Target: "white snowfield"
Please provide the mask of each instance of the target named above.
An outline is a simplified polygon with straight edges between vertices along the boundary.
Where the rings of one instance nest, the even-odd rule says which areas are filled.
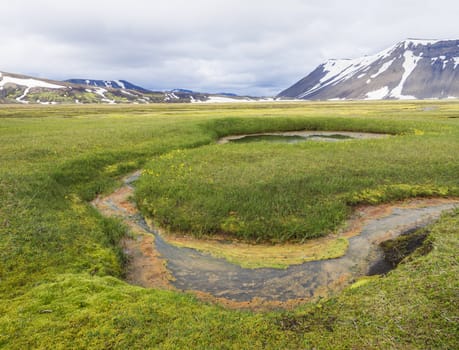
[[[248,97],[238,98],[233,98],[225,96],[209,96],[207,100],[203,101],[197,100],[191,97],[191,102],[194,103],[231,103],[252,102],[272,102],[279,101],[273,98],[261,98],[253,99]],[[285,102],[288,100],[278,100],[281,101]]]
[[[237,99],[229,97],[219,96],[209,96],[207,100],[205,101],[195,101],[195,103],[230,103],[245,102],[249,102],[254,100],[248,99]]]
[[[120,87],[123,89],[127,89],[125,87],[125,84],[119,80],[115,80],[114,82]]]
[[[388,94],[389,92],[389,88],[386,86],[382,88],[371,92],[367,93],[366,98],[366,100],[377,100],[385,98]]]
[[[28,88],[33,88],[37,87],[44,88],[57,89],[66,88],[66,86],[54,84],[43,81],[30,78],[29,79],[17,78],[12,77],[3,75],[4,74],[0,73],[0,86],[4,87],[5,85],[9,83],[21,86],[24,86]]]

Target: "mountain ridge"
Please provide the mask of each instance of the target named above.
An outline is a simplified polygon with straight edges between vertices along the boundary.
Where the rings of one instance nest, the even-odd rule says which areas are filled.
[[[142,91],[126,88],[136,86],[128,82],[124,83],[120,80],[120,87],[115,87],[108,84],[103,87],[96,84],[92,86],[69,81],[60,81],[33,77],[25,75],[5,72],[0,72],[0,103],[45,104],[68,104],[74,103],[78,104],[89,103],[137,103],[164,102],[164,93],[149,91],[139,87]]]
[[[63,81],[59,81],[0,71],[0,104],[10,104],[14,103],[29,104],[75,104],[98,103],[110,104],[125,103],[143,104],[156,103],[183,103],[250,102],[267,99],[240,96],[228,93],[212,94],[183,89],[176,89],[169,91],[151,91],[123,80],[70,79]]]
[[[354,99],[358,100],[373,99],[404,99],[457,98],[459,94],[459,40],[411,39],[406,39],[376,54],[352,59],[330,59],[318,66],[311,73],[277,95],[280,98],[288,98],[313,100]]]
[[[86,85],[89,87],[95,87],[110,88],[130,90],[134,90],[146,93],[152,92],[152,91],[131,83],[125,80],[97,80],[91,79],[74,78],[65,80],[63,82],[67,82],[80,85]]]

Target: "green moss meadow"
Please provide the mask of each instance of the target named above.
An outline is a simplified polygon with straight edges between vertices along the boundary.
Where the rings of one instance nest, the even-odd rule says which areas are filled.
[[[299,242],[339,230],[356,205],[385,203],[415,197],[459,197],[459,102],[426,101],[422,102],[374,102],[270,103],[213,105],[71,106],[1,106],[0,114],[0,349],[182,349],[376,349],[385,348],[424,349],[429,348],[448,349],[459,348],[458,278],[459,210],[445,215],[430,227],[426,244],[433,249],[426,255],[414,253],[386,276],[362,280],[337,295],[289,310],[259,312],[234,310],[201,301],[191,294],[135,287],[123,281],[126,259],[119,242],[129,232],[120,222],[101,216],[89,203],[97,194],[109,193],[119,186],[121,177],[137,169],[145,169],[137,185],[136,199],[144,213],[166,228],[202,236],[221,233],[252,242]],[[320,130],[386,133],[392,136],[381,139],[289,144],[261,143],[216,145],[216,140],[226,135],[287,130]]]

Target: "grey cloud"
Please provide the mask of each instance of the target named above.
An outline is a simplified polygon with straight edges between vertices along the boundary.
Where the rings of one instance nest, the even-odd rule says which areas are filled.
[[[106,0],[67,2],[52,0],[6,0],[10,3],[2,9],[0,25],[0,70],[45,76],[58,79],[81,77],[108,79],[127,79],[149,88],[166,89],[180,87],[213,92],[227,91],[245,94],[273,95],[305,75],[327,58],[353,57],[374,53],[408,37],[459,38],[456,21],[459,5],[455,1],[445,0],[440,3],[434,1],[390,0],[311,1],[291,0],[278,1],[244,0],[176,0],[160,1],[132,0],[121,3]],[[439,7],[448,9],[436,17]]]

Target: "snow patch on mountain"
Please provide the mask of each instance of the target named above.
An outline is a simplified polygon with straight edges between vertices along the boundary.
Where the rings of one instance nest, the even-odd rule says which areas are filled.
[[[135,96],[135,95],[126,90],[122,89],[124,90],[121,90],[121,94],[122,93],[126,95],[133,96]]]
[[[123,89],[126,89],[125,85],[122,81],[118,80],[115,80],[115,83],[120,87]]]
[[[415,47],[419,45],[427,46],[428,45],[433,45],[440,41],[439,40],[425,39],[408,39],[402,42],[406,50],[407,49],[411,46]]]
[[[108,99],[105,95],[105,94],[107,91],[106,89],[102,88],[98,88],[94,90],[95,93],[102,97],[101,101],[111,104],[115,104],[115,101],[113,100]]]
[[[241,100],[236,99],[227,97],[219,96],[209,96],[207,100],[203,101],[196,101],[193,103],[230,103],[241,102]]]
[[[414,70],[420,58],[419,56],[415,56],[412,51],[408,50],[403,53],[404,60],[403,65],[404,72],[398,86],[393,89],[390,94],[391,97],[402,99],[416,99],[412,96],[403,96],[402,92],[405,83],[408,78]]]
[[[222,96],[208,96],[207,100],[202,101],[198,100],[191,101],[194,103],[231,103],[250,102],[254,102],[258,101],[250,98],[234,98]]]
[[[30,79],[10,77],[12,76],[10,76],[0,75],[1,79],[0,82],[0,86],[4,86],[9,83],[14,84],[20,86],[24,86],[30,89],[31,88],[43,88],[58,89],[65,88],[65,86],[58,85],[35,79],[29,78]]]
[[[16,98],[16,102],[17,101],[21,103],[28,104],[29,102],[24,100],[24,99],[30,91],[31,87],[27,87],[24,91],[24,93],[20,96]]]
[[[143,93],[147,93],[151,92],[151,91],[141,87],[133,84],[125,80],[94,80],[90,79],[72,78],[65,81],[73,84],[84,85],[88,86],[92,88],[95,87],[99,87],[109,89],[134,90]]]
[[[372,80],[373,79],[385,72],[392,64],[395,60],[396,59],[393,59],[387,62],[382,65],[378,72],[372,75],[371,76]]]
[[[181,98],[179,97],[173,92],[166,92],[165,96],[164,101],[179,100]]]
[[[389,92],[389,88],[386,86],[374,91],[372,91],[366,94],[366,100],[376,100],[383,99],[387,96]]]
[[[351,67],[353,63],[352,60],[330,60],[325,64],[323,69],[326,73],[323,78],[318,83],[322,84],[328,81],[333,78],[335,78],[347,70]]]

